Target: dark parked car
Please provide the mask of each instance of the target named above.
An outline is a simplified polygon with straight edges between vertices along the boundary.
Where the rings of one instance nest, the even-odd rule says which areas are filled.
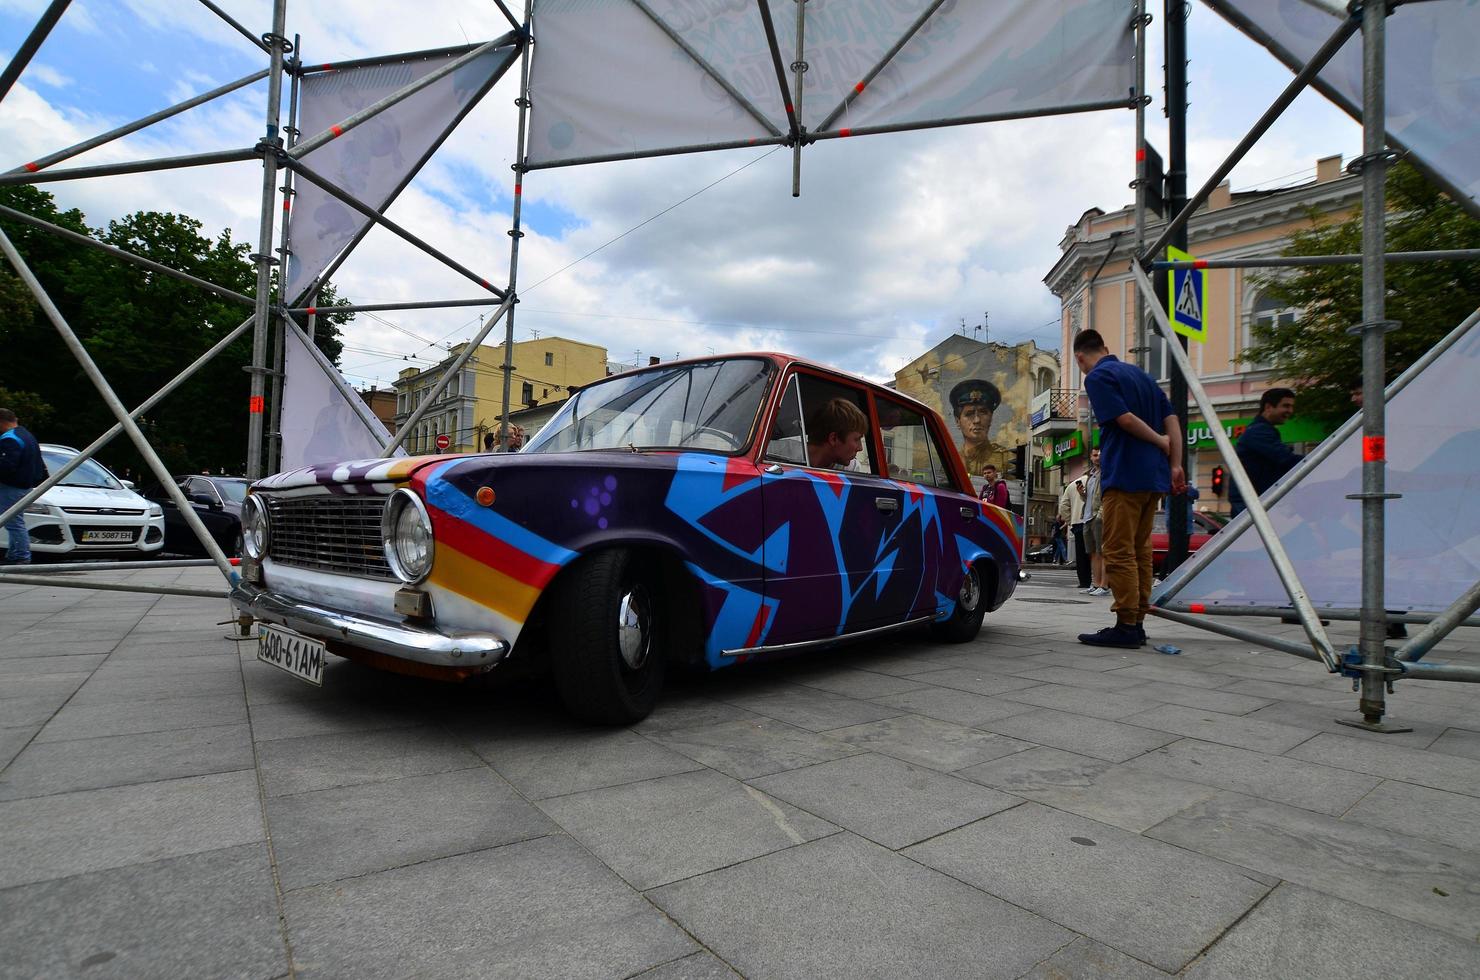
[[[228,556],[241,555],[241,513],[249,483],[245,478],[221,476],[190,475],[176,477],[176,481],[211,536]],[[147,497],[162,506],[165,523],[165,552],[181,555],[204,556],[205,550],[169,496],[158,486],[145,493]]]
[[[1016,587],[1021,523],[1014,514],[978,500],[945,424],[934,410],[894,391],[784,354],[750,354],[662,364],[614,376],[579,390],[521,452],[328,463],[270,477],[254,485],[243,510],[244,556],[233,604],[261,621],[258,658],[320,684],[327,652],[398,673],[457,680],[488,672],[507,659],[545,662],[568,709],[582,718],[628,724],[652,710],[669,666],[687,664],[715,669],[918,626],[946,642],[968,642]],[[824,417],[859,422],[868,430],[847,440],[851,460],[820,454],[840,438],[822,431]]]

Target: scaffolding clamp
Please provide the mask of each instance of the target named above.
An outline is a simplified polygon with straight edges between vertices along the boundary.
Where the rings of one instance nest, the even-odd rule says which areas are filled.
[[[1370,329],[1376,329],[1385,334],[1401,328],[1403,323],[1400,321],[1383,319],[1363,322],[1348,327],[1345,332],[1350,335],[1359,335]]]

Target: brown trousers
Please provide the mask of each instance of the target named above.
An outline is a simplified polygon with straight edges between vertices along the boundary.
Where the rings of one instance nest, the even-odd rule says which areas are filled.
[[[1163,495],[1153,491],[1133,492],[1110,488],[1103,491],[1101,514],[1103,525],[1103,552],[1106,582],[1114,597],[1112,608],[1121,624],[1140,625],[1147,614],[1152,586],[1152,556],[1151,535],[1154,517]]]

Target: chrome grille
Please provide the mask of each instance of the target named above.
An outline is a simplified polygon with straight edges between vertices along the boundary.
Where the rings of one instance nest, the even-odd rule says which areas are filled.
[[[395,579],[384,557],[381,521],[387,498],[375,496],[315,496],[282,499],[264,496],[270,524],[268,558],[285,564],[323,571],[372,578]]]
[[[78,515],[103,515],[136,516],[144,515],[145,511],[141,509],[137,509],[102,507],[64,507],[60,508],[64,513]]]

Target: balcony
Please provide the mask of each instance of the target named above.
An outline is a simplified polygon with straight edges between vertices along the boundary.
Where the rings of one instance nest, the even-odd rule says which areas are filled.
[[[1046,390],[1035,396],[1032,402],[1031,435],[1035,437],[1053,435],[1077,430],[1080,425],[1079,405],[1081,390],[1056,388]]]

